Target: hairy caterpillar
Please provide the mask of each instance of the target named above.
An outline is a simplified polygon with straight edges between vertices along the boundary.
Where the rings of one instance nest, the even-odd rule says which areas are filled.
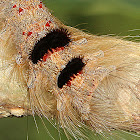
[[[139,90],[140,68],[139,64],[140,48],[139,43],[129,42],[110,37],[101,37],[89,35],[70,27],[65,26],[58,22],[47,12],[45,14],[45,7],[38,1],[21,1],[19,6],[19,1],[10,1],[12,2],[6,1],[1,1],[2,6],[1,15],[2,15],[1,34],[1,66],[6,69],[2,70],[1,77],[1,89],[2,93],[13,92],[21,91],[23,95],[27,93],[27,87],[29,92],[32,111],[41,116],[43,115],[48,118],[55,116],[61,122],[59,122],[66,131],[66,133],[71,133],[76,138],[83,136],[80,132],[80,125],[84,127],[85,123],[98,133],[103,135],[105,131],[109,131],[113,129],[121,129],[139,132]],[[45,55],[45,61],[40,61],[34,65],[29,57],[36,43],[55,29],[59,29],[62,27],[67,30],[70,35],[71,43],[63,49],[55,52],[54,50],[50,51],[47,59]],[[57,85],[58,77],[68,63],[70,61],[74,58],[81,58],[82,57],[85,65],[82,70],[82,73],[75,75],[70,84],[64,85],[61,90]],[[17,106],[22,106],[21,103],[17,102]],[[6,86],[10,86],[9,91],[8,92]],[[25,18],[24,14],[30,16]],[[22,97],[21,92],[18,97]],[[33,14],[38,16],[34,18]],[[31,19],[37,19],[34,21]]]

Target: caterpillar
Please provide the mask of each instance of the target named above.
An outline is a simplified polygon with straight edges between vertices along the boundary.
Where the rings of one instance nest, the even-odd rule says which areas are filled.
[[[90,130],[106,138],[111,137],[114,130],[119,130],[132,131],[136,133],[140,133],[140,43],[128,41],[109,36],[98,36],[85,33],[75,28],[67,26],[62,23],[53,16],[40,0],[0,0],[0,53],[1,51],[0,60],[0,107],[0,117],[6,117],[12,115],[19,116],[28,114],[33,116],[37,115],[41,118],[44,117],[52,123],[50,119],[56,119],[58,124],[64,131],[68,139],[88,139],[86,132],[86,130]],[[115,139],[118,139],[118,135],[114,135]]]

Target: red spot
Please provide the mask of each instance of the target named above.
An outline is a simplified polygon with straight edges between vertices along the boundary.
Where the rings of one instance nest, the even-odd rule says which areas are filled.
[[[47,22],[52,23],[50,20]]]
[[[46,53],[43,57],[43,61],[45,62],[48,57],[48,55]]]
[[[48,54],[47,52],[43,57],[42,61],[43,60],[44,63],[46,60],[50,55],[50,53]]]
[[[30,36],[32,33],[33,32],[28,32],[27,36]]]
[[[39,8],[42,8],[42,4],[39,4]]]
[[[82,71],[79,71],[81,72],[77,72],[80,74],[82,74]]]
[[[16,8],[16,5],[14,5],[13,8]]]
[[[61,48],[57,47],[55,50],[57,51],[64,50],[64,47],[59,47]]]
[[[64,47],[59,48],[62,50],[64,50]]]
[[[25,35],[25,32],[23,32],[23,35]]]
[[[50,27],[50,25],[48,21],[45,26]]]
[[[68,81],[67,84],[67,86],[71,86],[71,81]]]
[[[20,7],[19,9],[19,13],[23,11],[24,10]]]

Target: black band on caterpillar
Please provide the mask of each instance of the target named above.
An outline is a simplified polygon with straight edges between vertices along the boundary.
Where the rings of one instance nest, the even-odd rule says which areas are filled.
[[[59,76],[58,79],[57,84],[59,88],[62,88],[63,86],[64,85],[71,80],[71,77],[75,77],[72,75],[75,75],[79,73],[83,68],[85,66],[85,62],[84,64],[82,60],[84,58],[77,57],[79,58],[72,58],[71,61],[69,61],[65,68],[61,71]]]
[[[55,29],[53,30],[44,37],[38,41],[35,45],[33,50],[31,51],[30,58],[34,64],[38,64],[37,63],[48,51],[49,49],[51,52],[51,49],[54,49],[67,46],[71,40],[69,36],[70,35],[67,30],[68,29],[61,28],[59,29]]]

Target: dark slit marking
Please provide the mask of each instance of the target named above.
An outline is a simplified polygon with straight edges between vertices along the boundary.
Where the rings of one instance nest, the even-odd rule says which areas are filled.
[[[55,49],[59,47],[59,48],[67,46],[71,40],[69,36],[70,35],[67,30],[68,29],[61,28],[59,29],[55,29],[53,30],[44,37],[39,41],[35,44],[34,48],[31,53],[30,56],[30,58],[34,64],[38,64],[37,63],[48,51],[49,49],[52,53],[52,50],[50,49]]]
[[[59,76],[58,79],[57,84],[59,88],[62,88],[63,86],[64,85],[70,81],[72,76],[73,78],[74,76],[72,75],[75,75],[79,73],[83,68],[85,66],[85,62],[84,64],[82,60],[84,58],[79,58],[81,57],[77,58],[72,58],[72,60],[68,62],[68,63],[65,68],[61,71]]]

